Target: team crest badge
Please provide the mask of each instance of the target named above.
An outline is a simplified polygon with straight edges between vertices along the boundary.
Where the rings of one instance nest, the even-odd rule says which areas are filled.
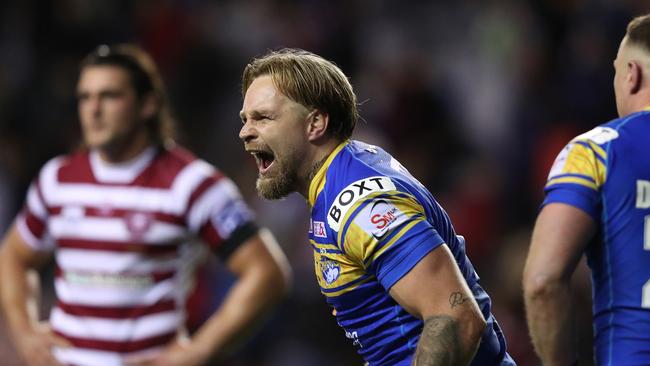
[[[341,268],[336,262],[326,259],[322,259],[320,263],[320,268],[322,275],[324,279],[327,284],[331,284],[336,281],[339,277],[341,272]]]
[[[130,214],[125,217],[126,226],[130,234],[134,239],[139,240],[143,238],[152,225],[153,221],[153,218],[151,214],[140,212],[136,212]]]

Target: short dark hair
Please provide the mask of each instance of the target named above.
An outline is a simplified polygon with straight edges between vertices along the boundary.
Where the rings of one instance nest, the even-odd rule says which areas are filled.
[[[254,60],[245,67],[242,78],[242,95],[243,97],[251,84],[258,76],[270,75],[275,86],[286,96],[292,100],[308,108],[315,108],[329,114],[330,124],[328,129],[330,134],[341,140],[345,140],[351,136],[358,120],[357,99],[349,80],[339,67],[332,62],[310,52],[299,49],[284,48],[277,51],[272,51]]]
[[[646,51],[650,52],[650,13],[645,15],[636,17],[628,24],[626,34],[629,42],[640,46],[646,50]]]
[[[150,93],[156,97],[160,106],[157,114],[151,120],[147,121],[151,138],[157,143],[164,143],[176,137],[175,124],[171,114],[166,92],[162,78],[155,63],[148,53],[138,46],[133,44],[119,44],[115,45],[101,45],[89,54],[81,61],[80,68],[82,70],[87,67],[100,66],[116,66],[126,71],[137,96],[141,98]]]

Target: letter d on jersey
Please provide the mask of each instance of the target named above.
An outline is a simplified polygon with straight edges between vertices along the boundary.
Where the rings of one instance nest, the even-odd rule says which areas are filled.
[[[367,196],[372,193],[383,191],[395,191],[396,187],[389,177],[381,176],[373,176],[353,182],[339,192],[331,206],[327,217],[328,225],[335,231],[339,232],[341,220],[345,217],[348,210],[360,199]]]
[[[650,208],[650,181],[642,180],[637,180],[636,183],[637,187],[636,208]]]

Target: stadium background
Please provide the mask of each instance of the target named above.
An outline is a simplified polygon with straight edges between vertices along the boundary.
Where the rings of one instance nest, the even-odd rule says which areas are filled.
[[[80,58],[99,44],[135,41],[151,52],[163,72],[183,144],[223,170],[238,183],[250,204],[257,210],[259,221],[273,230],[294,266],[295,280],[292,293],[254,339],[225,364],[235,366],[299,366],[358,365],[362,364],[321,298],[314,276],[310,248],[306,241],[307,207],[297,194],[279,202],[264,202],[254,193],[255,167],[238,140],[241,70],[252,57],[280,47],[302,47],[334,61],[347,73],[359,96],[363,118],[354,137],[384,146],[430,189],[452,217],[458,232],[467,238],[469,254],[493,300],[494,312],[505,331],[510,351],[520,365],[537,365],[526,330],[520,282],[528,241],[547,172],[556,153],[571,137],[616,116],[612,86],[613,70],[611,63],[630,17],[650,11],[647,0],[469,0],[417,2],[361,0],[347,1],[305,0],[282,1],[24,0],[2,2],[0,9],[0,228],[4,232],[21,204],[28,184],[45,160],[74,148],[79,138],[74,91]],[[581,338],[590,338],[588,280],[583,266],[576,275]],[[211,282],[204,293],[212,305],[228,283],[219,270],[212,270]],[[0,364],[18,364],[0,321]],[[590,365],[591,350],[583,344],[580,365]],[[52,300],[51,290],[44,296],[44,307]]]

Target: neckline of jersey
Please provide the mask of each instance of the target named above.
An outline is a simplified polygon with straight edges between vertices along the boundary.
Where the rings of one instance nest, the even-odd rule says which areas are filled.
[[[324,163],[319,169],[312,179],[309,186],[308,200],[308,204],[311,208],[314,205],[317,197],[324,185],[323,182],[325,178],[325,174],[329,166],[333,160],[344,147],[350,143],[349,139],[342,142],[330,153],[328,157]]]

